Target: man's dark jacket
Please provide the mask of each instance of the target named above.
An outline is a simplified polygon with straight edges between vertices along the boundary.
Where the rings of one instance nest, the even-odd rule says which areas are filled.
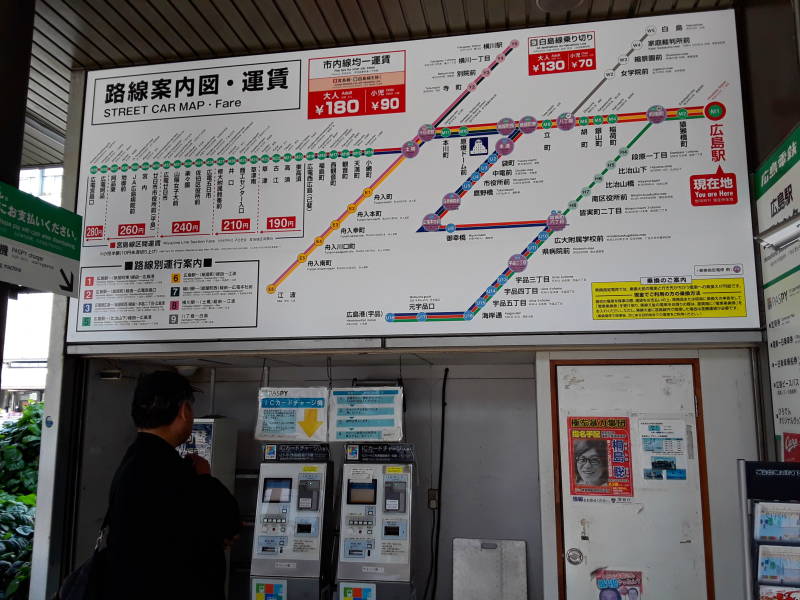
[[[129,448],[113,479],[110,496],[107,563],[103,598],[118,600],[175,600],[183,597],[198,600],[223,600],[225,576],[224,540],[237,534],[240,524],[237,502],[220,481],[208,475],[197,475],[190,463],[180,457],[176,450],[160,437],[140,432]]]

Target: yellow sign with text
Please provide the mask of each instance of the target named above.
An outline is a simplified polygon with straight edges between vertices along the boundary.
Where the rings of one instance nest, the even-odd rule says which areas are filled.
[[[720,278],[716,279],[697,279],[684,283],[658,283],[654,284],[635,282],[592,282],[593,312],[593,320],[677,319],[743,317],[747,315],[745,297],[745,284],[743,278]]]

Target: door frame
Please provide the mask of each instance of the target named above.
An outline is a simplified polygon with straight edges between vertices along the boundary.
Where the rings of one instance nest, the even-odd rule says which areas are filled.
[[[689,365],[692,369],[695,410],[695,425],[699,474],[704,556],[706,575],[706,600],[715,600],[713,560],[706,456],[705,435],[699,358],[658,358],[612,359],[549,359],[551,403],[551,413],[556,536],[557,540],[557,571],[559,600],[567,600],[565,560],[565,544],[564,535],[562,478],[561,474],[560,435],[557,370],[558,366],[664,365]]]

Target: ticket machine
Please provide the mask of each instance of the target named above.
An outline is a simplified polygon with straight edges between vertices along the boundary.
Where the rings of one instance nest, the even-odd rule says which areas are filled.
[[[260,467],[251,568],[251,600],[319,600],[326,591],[325,565],[332,553],[328,536],[325,530],[325,518],[330,506],[329,455],[327,444],[266,444],[264,460]]]
[[[409,444],[346,444],[342,483],[339,551],[337,577],[340,598],[365,597],[364,593],[388,600],[408,598],[411,592],[410,553],[413,459],[413,447]]]

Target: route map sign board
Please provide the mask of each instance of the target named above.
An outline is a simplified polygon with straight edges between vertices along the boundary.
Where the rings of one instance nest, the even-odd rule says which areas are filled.
[[[84,215],[81,299],[73,304],[69,342],[540,332],[757,328],[758,314],[734,12],[720,11],[511,31],[469,36],[99,71],[88,73],[78,203]]]
[[[12,186],[0,182],[0,280],[42,291],[77,297],[78,291],[76,276],[79,270],[81,231],[81,216],[23,192]]]
[[[761,248],[763,289],[775,432],[780,437],[782,461],[797,462],[800,436],[800,401],[797,396],[800,391],[800,293],[800,243],[796,242],[782,249]],[[763,231],[799,215],[795,194],[800,194],[800,126],[798,124],[754,173],[754,179],[759,231]]]

